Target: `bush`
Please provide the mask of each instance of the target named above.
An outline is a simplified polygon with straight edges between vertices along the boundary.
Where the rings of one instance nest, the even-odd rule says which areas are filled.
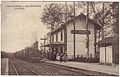
[[[80,57],[77,58],[68,60],[71,61],[81,62],[90,63],[98,63],[99,61],[99,59],[94,57],[92,58]]]

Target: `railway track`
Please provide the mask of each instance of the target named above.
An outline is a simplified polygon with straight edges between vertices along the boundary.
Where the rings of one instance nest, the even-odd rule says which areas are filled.
[[[53,63],[53,65],[49,65],[49,64],[45,62],[37,63],[31,63],[25,62],[25,65],[26,63],[28,67],[31,68],[39,73],[41,74],[39,75],[57,75],[61,76],[59,75],[66,76],[72,76],[70,75],[77,76],[83,76],[87,74],[85,74],[73,71],[69,69],[62,69],[64,68],[56,67],[55,65],[55,68]]]
[[[9,74],[11,75],[41,75],[39,73],[29,68],[25,65],[19,62],[12,61],[10,58],[10,62],[11,68],[13,70],[9,70],[13,72]]]
[[[10,61],[15,73],[17,74],[15,75],[42,75],[47,76],[45,75],[49,76],[47,75],[58,76],[94,76],[92,75],[97,76],[115,76],[113,75],[107,74],[98,72],[92,71],[81,69],[79,69],[71,67],[61,65],[45,62],[41,61],[40,63],[31,63],[24,61],[15,59],[17,60],[13,61],[15,60],[11,61],[13,60]]]
[[[9,74],[15,75],[19,75],[17,70],[15,66],[11,60],[9,58],[9,64],[10,66],[9,71],[10,69]]]

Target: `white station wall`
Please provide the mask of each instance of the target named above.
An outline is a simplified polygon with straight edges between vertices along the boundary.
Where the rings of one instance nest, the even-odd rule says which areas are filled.
[[[86,55],[87,51],[86,45],[86,41],[87,37],[86,39],[86,34],[76,34],[75,37],[75,42],[76,40],[75,45],[76,45],[75,48],[76,52],[76,56],[78,55],[82,56],[80,55],[86,56],[87,54]],[[73,58],[73,53],[74,55],[73,50],[74,46],[72,45],[74,44],[73,39],[73,34],[71,32],[72,29],[73,31],[74,27],[72,22],[68,24],[67,29],[67,51],[68,57],[72,56],[70,57]],[[90,54],[94,55],[94,26],[91,24],[89,24],[89,28],[90,34],[89,36],[90,40]],[[85,21],[84,19],[78,20],[80,19],[76,19],[75,22],[76,31],[77,30],[86,30],[85,27],[86,26]]]
[[[100,63],[104,63],[105,61],[105,47],[100,47]]]
[[[110,47],[106,47],[106,63],[112,63],[112,46],[108,46]]]
[[[105,47],[100,47],[100,63],[108,63],[112,63],[112,58],[113,60],[112,55],[112,46],[108,46],[107,48],[106,46],[106,52],[105,51]],[[104,54],[106,53],[106,55]],[[104,57],[106,56],[106,58]],[[105,61],[106,59],[106,62]]]

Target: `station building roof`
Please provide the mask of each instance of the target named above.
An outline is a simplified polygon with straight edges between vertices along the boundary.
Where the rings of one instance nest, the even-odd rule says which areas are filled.
[[[77,16],[73,19],[68,21],[68,22],[63,24],[59,26],[53,30],[47,33],[49,34],[53,33],[62,29],[67,26],[65,25],[68,24],[72,22],[76,19],[81,18],[82,19],[83,17],[86,21],[86,15],[85,15],[81,13],[81,14]],[[89,18],[88,21],[88,22],[92,23],[95,27],[96,31],[97,30],[101,29],[101,26],[95,21]]]

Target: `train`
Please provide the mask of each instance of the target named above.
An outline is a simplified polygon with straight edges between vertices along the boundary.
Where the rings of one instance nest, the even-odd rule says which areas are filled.
[[[38,42],[36,41],[31,47],[27,47],[21,50],[14,53],[14,56],[18,59],[24,60],[30,62],[40,62],[38,61],[42,60],[43,56],[42,53],[43,52],[39,50],[38,47]]]

